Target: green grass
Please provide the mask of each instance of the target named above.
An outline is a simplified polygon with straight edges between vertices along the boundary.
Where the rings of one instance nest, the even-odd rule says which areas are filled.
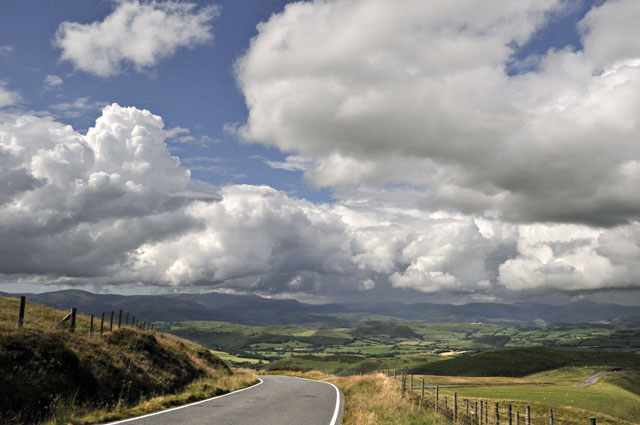
[[[585,410],[582,414],[582,422],[587,423],[587,418],[591,416],[612,417],[634,423],[640,416],[640,396],[608,383],[599,383],[591,386],[582,388],[574,386],[542,386],[532,385],[475,387],[469,388],[461,387],[455,389],[459,397],[470,398],[513,401],[518,400],[529,402],[543,407],[538,415],[548,411],[546,407],[553,407],[556,412],[556,418],[563,424],[562,419],[571,420],[573,413],[569,412],[565,413],[561,411],[562,408],[569,407]],[[450,389],[443,389],[443,394],[451,395],[454,390]]]
[[[223,351],[212,350],[213,355],[214,354],[226,362],[236,365],[255,364],[269,363],[269,361],[260,359],[253,358],[249,358],[237,356]]]
[[[555,349],[543,347],[530,347],[481,353],[471,356],[459,357],[439,362],[429,363],[413,369],[414,373],[435,375],[474,376],[496,376],[519,377],[547,370],[568,366],[600,366],[621,367],[633,369],[640,369],[640,354],[626,352],[595,350],[581,350]]]

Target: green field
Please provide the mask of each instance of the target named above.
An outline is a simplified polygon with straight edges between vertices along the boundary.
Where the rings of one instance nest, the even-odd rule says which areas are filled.
[[[316,370],[331,374],[346,376],[380,371],[407,370],[421,375],[428,385],[442,385],[442,395],[451,397],[455,391],[462,398],[482,399],[500,403],[505,409],[508,402],[523,413],[525,405],[530,405],[534,414],[540,417],[539,423],[548,423],[543,417],[553,408],[558,422],[564,425],[588,423],[588,417],[598,417],[598,423],[608,425],[633,423],[640,415],[640,329],[611,323],[601,323],[578,325],[519,326],[501,323],[430,323],[405,321],[389,317],[358,314],[335,315],[339,322],[265,327],[201,321],[159,323],[159,328],[219,350],[221,357],[232,363],[271,371],[286,370],[301,371]],[[596,384],[585,387],[576,387],[594,373],[621,368],[625,372],[609,375]]]
[[[554,418],[564,425],[586,423],[588,417],[598,417],[598,423],[613,424],[636,423],[640,417],[640,373],[636,371],[625,371],[606,376],[595,384],[584,387],[577,386],[592,375],[607,369],[584,367],[572,367],[548,371],[521,378],[467,378],[459,379],[451,377],[429,376],[416,375],[416,382],[423,378],[429,384],[441,385],[440,395],[451,397],[455,391],[460,400],[468,399],[477,400],[489,400],[492,413],[495,403],[500,403],[502,412],[510,402],[514,411],[524,412],[527,405],[532,407],[532,416],[540,421],[548,417],[549,408],[554,409]]]
[[[158,323],[159,329],[190,339],[217,350],[229,353],[239,358],[228,358],[237,364],[277,362],[283,366],[307,369],[317,367],[318,359],[308,356],[345,355],[361,356],[363,365],[344,367],[326,361],[323,369],[330,372],[355,373],[369,370],[373,367],[379,369],[402,368],[418,368],[427,359],[431,361],[441,354],[466,355],[502,349],[538,346],[587,349],[602,348],[617,350],[640,351],[640,330],[636,328],[622,328],[609,324],[599,324],[533,327],[507,326],[490,323],[435,323],[411,322],[377,316],[373,316],[380,320],[369,320],[373,315],[351,314],[339,314],[345,322],[279,326],[250,326],[221,322],[195,321]],[[509,375],[532,373],[553,366],[544,364],[542,369],[528,369],[529,360],[513,368],[526,368]],[[424,373],[450,373],[449,366],[438,365],[442,371],[424,369]],[[473,375],[480,372],[465,371]],[[352,321],[362,317],[367,320]],[[570,363],[556,364],[560,367]],[[499,371],[494,374],[505,374]],[[442,356],[443,360],[450,357]]]

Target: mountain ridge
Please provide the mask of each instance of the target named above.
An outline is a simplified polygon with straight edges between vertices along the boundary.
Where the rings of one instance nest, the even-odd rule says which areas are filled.
[[[407,320],[430,322],[489,322],[514,321],[523,324],[535,324],[541,320],[547,323],[565,323],[570,324],[600,322],[640,316],[640,306],[626,306],[617,304],[582,301],[560,305],[553,305],[537,303],[473,303],[457,305],[446,304],[389,302],[374,304],[352,303],[308,304],[293,300],[271,299],[253,295],[238,295],[213,292],[201,294],[134,295],[98,294],[76,289],[65,290],[35,294],[13,294],[0,292],[2,296],[13,297],[26,296],[30,301],[61,309],[65,309],[73,306],[86,313],[97,315],[103,312],[122,310],[131,312],[152,321],[214,320],[252,325],[282,325],[315,322],[326,322],[349,321],[349,314],[360,313],[382,315]]]

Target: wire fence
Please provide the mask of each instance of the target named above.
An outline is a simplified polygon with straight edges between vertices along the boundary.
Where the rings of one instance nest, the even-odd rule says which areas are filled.
[[[420,405],[445,418],[453,424],[472,425],[597,425],[597,418],[579,418],[558,420],[554,415],[553,408],[544,408],[529,405],[522,401],[505,401],[497,402],[480,398],[466,397],[459,397],[457,392],[442,395],[440,386],[426,384],[424,379],[419,380],[408,374],[403,370],[388,370],[377,371],[400,381],[403,395],[416,399]],[[450,389],[454,386],[446,386]]]
[[[156,325],[146,319],[138,318],[132,313],[121,310],[117,311],[113,310],[109,312],[102,312],[100,316],[100,321],[98,327],[98,316],[90,315],[88,332],[90,336],[98,335],[101,336],[106,332],[112,332],[114,327],[119,328],[127,327],[142,330],[148,330],[157,331]],[[71,307],[68,314],[61,319],[57,324],[58,327],[68,327],[68,331],[72,333],[76,332],[76,320],[78,312],[77,308]],[[17,327],[23,328],[27,312],[25,296],[20,296],[20,305],[18,314]]]

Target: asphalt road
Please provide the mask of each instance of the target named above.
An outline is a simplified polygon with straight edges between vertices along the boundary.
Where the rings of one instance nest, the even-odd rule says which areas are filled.
[[[262,382],[249,388],[206,400],[175,408],[138,417],[110,423],[110,425],[120,424],[135,425],[285,425],[337,425],[341,423],[343,404],[342,395],[336,387],[329,383],[282,376],[260,376]]]
[[[600,378],[616,373],[615,371],[605,371],[607,372],[602,372],[594,375],[590,377],[584,382],[580,384],[575,385],[579,387],[584,387],[592,385],[598,382]]]

